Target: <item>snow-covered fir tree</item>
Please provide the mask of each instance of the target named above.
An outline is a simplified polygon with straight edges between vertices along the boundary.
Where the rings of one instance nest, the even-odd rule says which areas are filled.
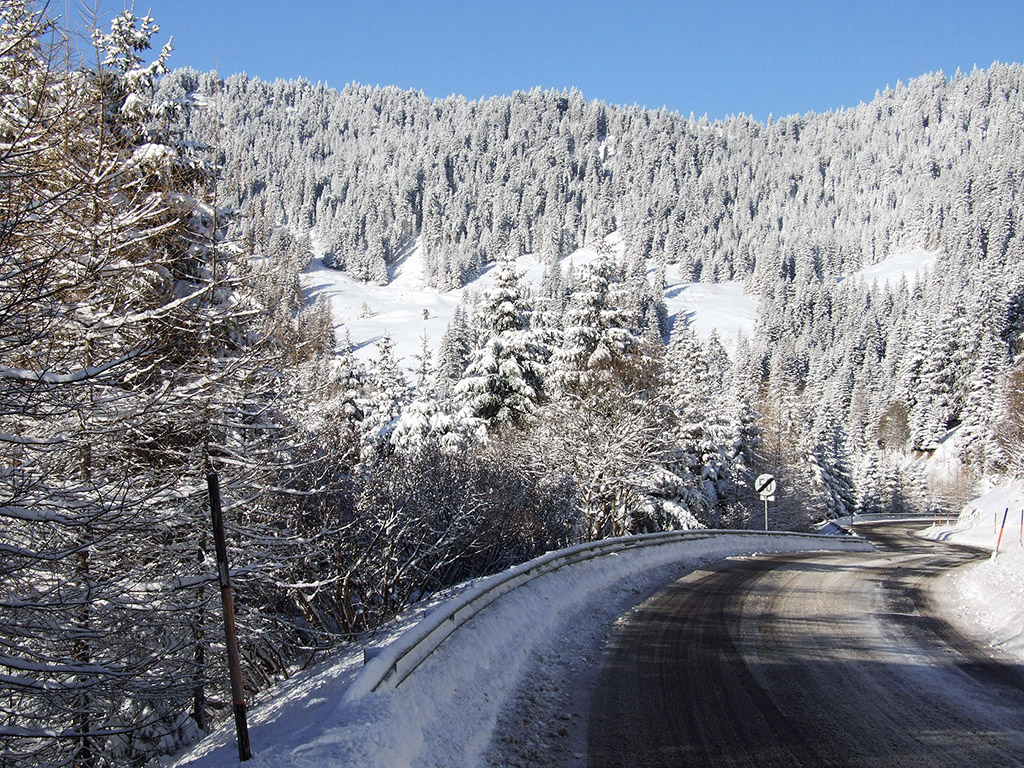
[[[375,451],[383,450],[389,443],[391,436],[403,407],[409,402],[410,394],[409,385],[395,358],[393,340],[386,334],[378,343],[377,356],[372,362],[367,375],[367,393],[362,405],[364,415],[362,423],[363,431],[363,456],[370,456]]]
[[[456,308],[438,347],[435,377],[435,387],[441,396],[448,397],[456,383],[460,381],[471,360],[472,351],[475,347],[475,334],[469,322],[465,307],[460,303]]]
[[[544,360],[547,350],[529,326],[530,309],[521,293],[520,276],[511,259],[505,259],[496,267],[493,287],[485,292],[477,311],[481,319],[481,346],[477,349],[454,390],[455,396],[469,416],[480,419],[491,428],[519,425],[532,414],[544,395]]]
[[[613,379],[629,378],[638,373],[641,366],[641,347],[637,332],[631,324],[629,314],[618,304],[613,292],[617,279],[612,261],[607,258],[601,258],[592,264],[585,265],[570,298],[563,321],[561,347],[552,353],[549,377],[553,387],[562,392],[581,392],[596,389]]]

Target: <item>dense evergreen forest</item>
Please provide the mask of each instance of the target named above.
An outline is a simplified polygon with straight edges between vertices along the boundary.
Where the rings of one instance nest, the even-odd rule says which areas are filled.
[[[92,36],[94,50],[80,51],[31,1],[0,0],[0,575],[0,764],[141,765],[196,738],[229,710],[205,479],[216,472],[224,491],[247,691],[261,691],[436,590],[582,540],[676,527],[758,525],[761,516],[749,479],[764,470],[780,476],[776,525],[799,529],[831,514],[954,509],[981,482],[1023,472],[1024,170],[1024,68],[1017,65],[915,79],[853,109],[757,122],[742,116],[715,122],[585,100],[581,93],[535,91],[475,102],[383,88],[278,82],[169,69],[170,49],[151,54],[155,22],[126,11]],[[438,289],[457,287],[492,264],[493,286],[464,302],[435,354],[425,346],[410,381],[385,338],[369,366],[355,359],[323,303],[306,302],[301,276],[314,252],[356,279],[380,282],[415,242],[422,249],[425,277]],[[732,353],[665,314],[664,279],[670,265],[697,281],[741,280],[761,300],[756,332]],[[915,247],[936,252],[936,265],[913,281],[868,283],[851,276],[861,268]],[[548,265],[540,286],[526,286],[513,261],[528,252]],[[598,250],[594,263],[563,271],[560,259],[583,245]]]
[[[1022,257],[1020,198],[1024,173],[1021,65],[995,65],[985,72],[928,75],[877,94],[871,103],[832,113],[785,117],[763,125],[742,116],[715,122],[585,100],[579,92],[534,91],[474,103],[457,97],[437,101],[399,89],[350,86],[339,92],[303,81],[271,82],[177,70],[162,81],[162,93],[186,103],[215,104],[225,129],[218,144],[226,170],[223,193],[259,230],[285,225],[291,233],[310,233],[328,263],[359,279],[387,281],[388,268],[419,236],[427,279],[440,288],[460,285],[486,265],[531,252],[553,267],[538,296],[524,296],[524,324],[545,339],[547,354],[557,354],[577,284],[558,273],[557,259],[584,245],[601,246],[612,232],[625,244],[619,263],[607,265],[616,304],[630,316],[621,322],[639,338],[653,321],[666,342],[670,333],[658,311],[665,264],[675,265],[695,281],[742,280],[762,301],[758,331],[729,367],[735,398],[754,407],[752,423],[766,438],[742,451],[795,476],[801,507],[816,513],[901,505],[941,505],[964,493],[972,478],[1005,468],[1010,460],[994,437],[1000,381],[1018,354]],[[936,269],[905,285],[875,285],[846,279],[858,269],[915,247],[939,253]],[[969,466],[937,487],[903,459],[932,452],[959,426],[958,456]],[[492,333],[485,309],[465,347],[481,346]],[[461,378],[467,361],[438,360],[449,381]],[[649,268],[659,274],[651,287],[641,277]],[[825,493],[808,497],[806,482]],[[210,137],[208,122],[197,133]]]

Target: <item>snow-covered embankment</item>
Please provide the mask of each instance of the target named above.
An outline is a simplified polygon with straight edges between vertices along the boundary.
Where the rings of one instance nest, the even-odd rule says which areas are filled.
[[[994,489],[966,505],[957,522],[952,525],[936,525],[921,534],[929,538],[985,548],[993,551],[993,557],[976,565],[947,575],[942,593],[948,599],[950,616],[961,624],[963,628],[993,648],[1024,662],[1024,488],[1004,486]]]

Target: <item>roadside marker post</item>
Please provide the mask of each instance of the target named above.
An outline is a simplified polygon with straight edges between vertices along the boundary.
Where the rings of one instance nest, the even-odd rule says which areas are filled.
[[[1000,545],[1008,514],[1008,508],[1005,508],[1002,524],[999,529],[994,555],[998,555]]]
[[[759,494],[764,503],[764,531],[769,530],[768,513],[768,503],[775,500],[775,495],[777,488],[777,480],[770,474],[761,474],[754,482],[754,488]]]
[[[223,605],[230,683],[240,763],[250,759],[252,755],[248,731],[238,642],[233,599],[227,555],[218,475],[211,471],[207,476],[209,497],[214,535],[217,565]]]

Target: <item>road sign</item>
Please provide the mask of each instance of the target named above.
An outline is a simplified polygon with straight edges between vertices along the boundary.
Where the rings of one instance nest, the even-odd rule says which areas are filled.
[[[777,482],[773,475],[767,474],[761,474],[755,481],[754,486],[755,490],[759,493],[762,499],[767,500],[773,500],[777,487]]]
[[[769,526],[768,513],[768,502],[775,500],[775,493],[777,489],[777,482],[773,475],[769,474],[762,474],[755,479],[754,484],[754,488],[760,495],[760,497],[764,504],[765,521],[764,526],[766,532]]]

